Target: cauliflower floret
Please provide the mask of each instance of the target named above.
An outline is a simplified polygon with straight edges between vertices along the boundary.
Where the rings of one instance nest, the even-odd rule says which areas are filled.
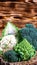
[[[8,36],[4,36],[1,41],[1,47],[4,48],[12,48],[16,45],[17,41],[16,37],[13,35],[6,35]]]

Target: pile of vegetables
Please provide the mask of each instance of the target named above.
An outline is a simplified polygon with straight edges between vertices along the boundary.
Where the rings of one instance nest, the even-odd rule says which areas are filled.
[[[0,42],[0,49],[1,47],[0,51],[2,52],[1,49],[3,50],[3,52],[4,52],[8,50],[13,49],[13,48],[18,42],[17,34],[18,30],[18,26],[17,28],[14,24],[12,24],[9,22],[8,22],[5,28],[4,28],[2,32],[2,36]]]
[[[3,30],[2,32],[2,36],[0,42],[0,57],[1,55],[3,59],[8,62],[13,62],[26,61],[30,59],[36,55],[36,54],[37,46],[36,48],[37,44],[37,41],[36,43],[37,39],[37,29],[31,24],[26,24],[26,27],[20,29],[13,24],[9,22],[8,22],[6,26]],[[35,49],[36,49],[36,50],[35,51]]]

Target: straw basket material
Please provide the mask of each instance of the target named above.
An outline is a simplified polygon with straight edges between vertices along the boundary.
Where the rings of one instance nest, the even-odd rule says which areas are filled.
[[[17,2],[15,3],[15,2],[4,2],[2,3],[0,2],[0,36],[3,35],[1,33],[3,28],[5,27],[6,24],[8,21],[11,22],[20,28],[24,27],[26,23],[32,23],[34,26],[37,27],[37,3],[30,3],[29,1],[28,3],[24,3],[24,2]],[[22,62],[8,63],[8,62],[6,62],[0,57],[0,65],[37,65],[37,51],[36,51],[36,56],[28,61],[21,61]],[[28,7],[27,6],[28,6]],[[28,8],[28,9],[27,9]]]

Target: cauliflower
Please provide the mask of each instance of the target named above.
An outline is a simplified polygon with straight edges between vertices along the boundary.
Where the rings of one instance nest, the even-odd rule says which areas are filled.
[[[16,35],[18,31],[18,27],[17,27],[9,22],[8,22],[6,26],[3,30],[2,32],[2,36],[4,36],[12,34],[12,35]]]
[[[10,49],[14,47],[16,45],[17,41],[16,37],[13,35],[6,35],[8,36],[4,36],[1,41],[1,47],[4,49]]]

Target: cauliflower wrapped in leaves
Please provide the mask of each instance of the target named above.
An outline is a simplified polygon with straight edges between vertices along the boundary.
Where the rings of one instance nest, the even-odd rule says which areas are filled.
[[[18,27],[17,27],[13,24],[9,22],[8,22],[6,26],[2,32],[2,36],[11,35],[9,34],[16,35],[18,31]]]

